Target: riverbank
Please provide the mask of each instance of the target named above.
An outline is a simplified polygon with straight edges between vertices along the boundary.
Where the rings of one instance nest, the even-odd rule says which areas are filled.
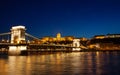
[[[102,49],[103,50],[99,49],[86,49],[79,51],[82,52],[96,52],[100,51],[103,52],[110,51],[111,52],[116,51],[120,51],[120,49],[118,50],[119,49],[112,50],[114,49],[106,49],[108,50]]]
[[[120,52],[120,50],[111,50],[113,49],[109,50],[111,49],[107,50],[100,50],[96,49],[98,50],[94,49],[82,49],[84,50],[76,51],[71,51],[73,50],[66,51],[60,50],[62,51],[38,51],[40,50],[32,51],[24,50],[20,52],[22,53],[18,54],[14,54],[16,55],[20,55],[24,56],[29,55],[40,55],[43,54],[41,55],[46,54],[61,53],[66,53],[79,52],[117,52],[115,51]],[[0,55],[10,55],[15,56],[13,55],[8,53],[10,52],[6,51],[0,51]]]

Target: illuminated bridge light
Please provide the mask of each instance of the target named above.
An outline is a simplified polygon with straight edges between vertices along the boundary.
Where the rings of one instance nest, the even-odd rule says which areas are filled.
[[[72,51],[80,51],[81,50],[80,45],[80,39],[74,39],[73,42],[73,47],[77,47],[72,49],[74,50]]]

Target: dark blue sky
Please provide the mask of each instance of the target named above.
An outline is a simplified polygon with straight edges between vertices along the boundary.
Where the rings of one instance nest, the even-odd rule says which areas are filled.
[[[9,32],[11,27],[17,25],[25,25],[27,29],[27,32],[37,37],[50,36],[56,36],[56,33],[60,32],[62,35],[63,36],[68,36],[83,37],[87,37],[89,38],[95,36],[93,35],[98,35],[112,33],[120,33],[120,1],[118,0],[0,0],[0,33],[7,32]]]

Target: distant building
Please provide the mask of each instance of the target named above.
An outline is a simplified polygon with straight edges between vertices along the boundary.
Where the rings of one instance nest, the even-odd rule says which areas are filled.
[[[56,36],[56,38],[61,38],[61,34],[59,32]]]
[[[95,34],[94,39],[103,39],[107,36],[103,35],[96,35]]]
[[[74,37],[72,36],[61,37],[61,34],[59,33],[57,33],[56,37],[44,37],[41,39],[42,43],[50,42],[54,42],[67,41],[73,41]]]
[[[111,38],[120,38],[120,34],[109,34],[105,35],[96,35],[92,38],[94,39],[98,39]]]
[[[108,34],[106,35],[97,35],[93,37],[89,42],[88,40],[88,47],[94,49],[107,50],[119,50],[120,48],[119,44],[120,46],[120,34]]]
[[[120,34],[108,34],[107,33],[106,38],[119,38],[120,36]]]
[[[84,37],[80,38],[81,41],[87,41],[88,39]]]
[[[40,38],[40,40],[27,41],[30,43],[44,44],[64,44],[71,45],[72,44],[74,39],[78,39],[81,40],[81,41],[84,45],[88,39],[83,37],[81,38],[76,38],[73,36],[66,36],[62,37],[60,33],[57,33],[55,37],[47,36],[46,36],[42,38]]]

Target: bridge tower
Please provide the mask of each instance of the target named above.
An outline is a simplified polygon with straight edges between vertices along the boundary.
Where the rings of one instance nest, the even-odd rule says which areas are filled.
[[[25,41],[25,29],[26,31],[25,26],[14,26],[13,28],[12,26],[11,33],[11,43],[17,43],[17,44],[21,42],[21,41]]]
[[[73,48],[74,46],[73,51],[80,51],[81,50],[80,45],[80,39],[74,39],[73,42]]]
[[[21,52],[21,50],[26,50],[27,48],[28,47],[24,45],[20,45],[21,41],[25,41],[25,30],[26,30],[25,26],[13,26],[11,29],[11,42],[12,44],[16,44],[18,45],[9,46],[9,53],[12,54],[20,54]]]

